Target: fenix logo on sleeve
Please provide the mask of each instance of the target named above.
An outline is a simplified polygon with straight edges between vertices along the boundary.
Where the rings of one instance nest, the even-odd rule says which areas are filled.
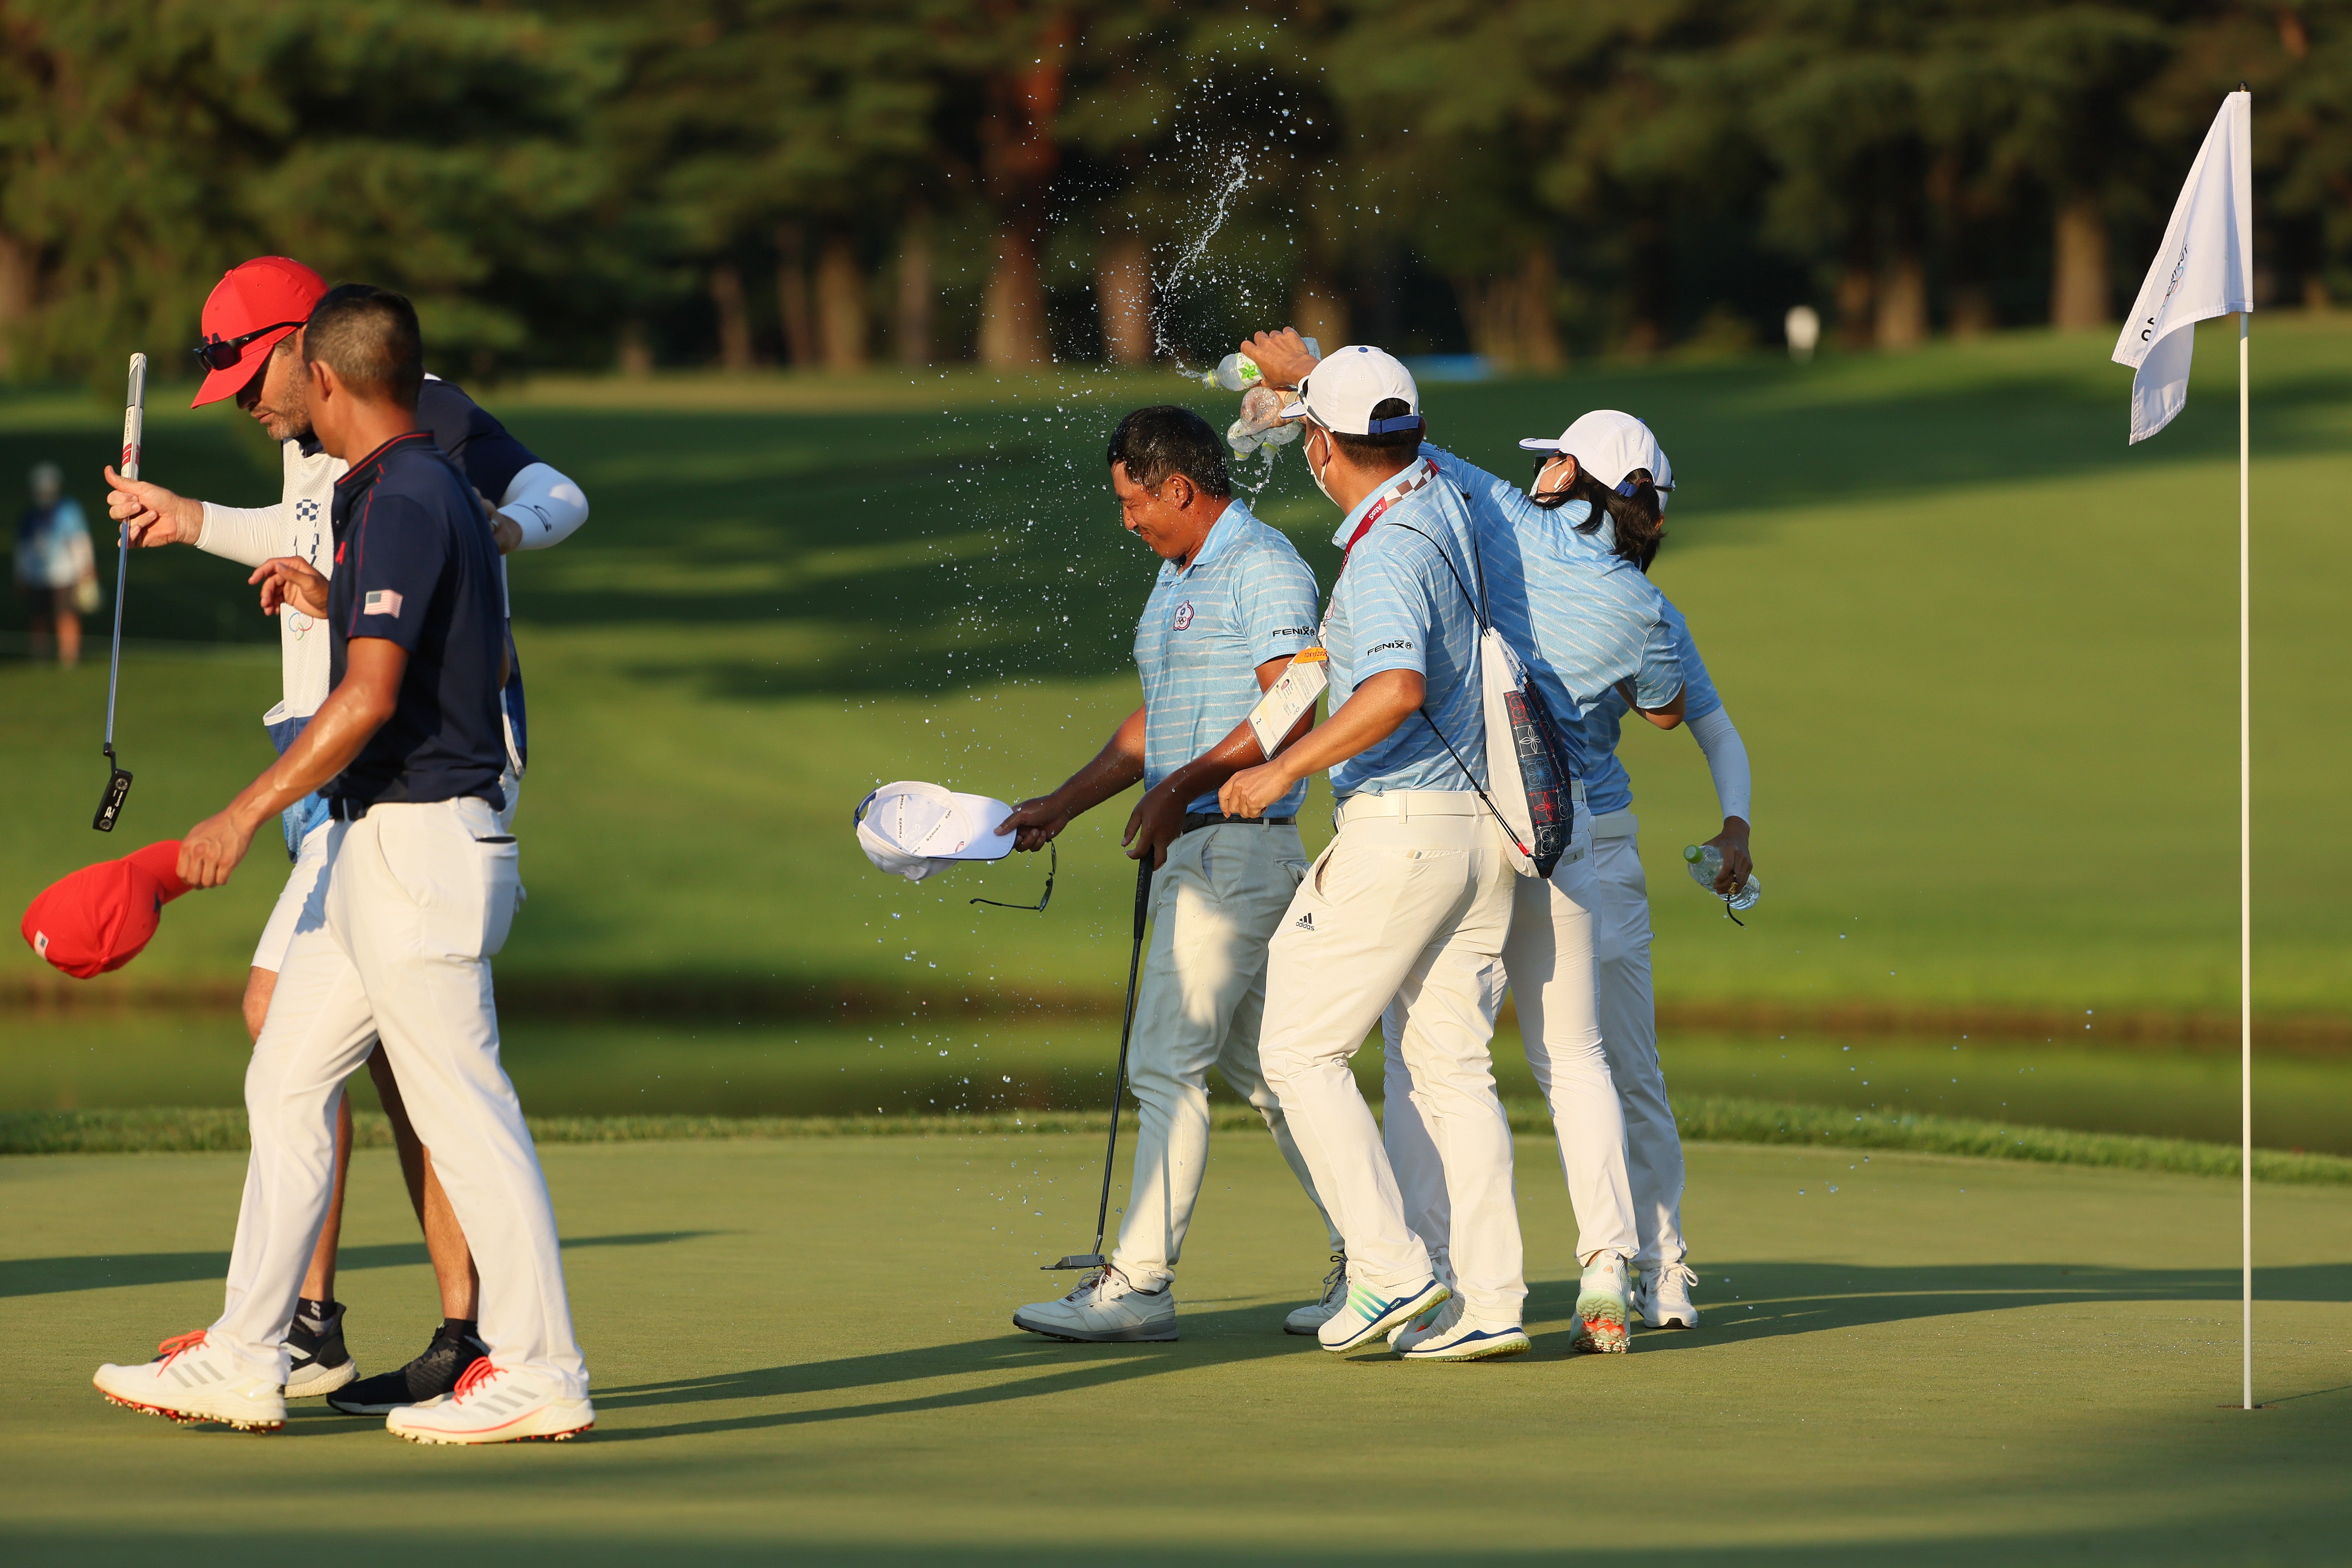
[[[383,616],[397,618],[401,613],[403,599],[399,592],[389,590],[375,590],[365,593],[362,614],[368,616]]]

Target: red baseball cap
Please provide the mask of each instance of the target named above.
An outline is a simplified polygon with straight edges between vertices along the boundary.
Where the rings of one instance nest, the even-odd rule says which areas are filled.
[[[271,256],[254,258],[228,270],[208,297],[200,318],[204,342],[198,354],[213,344],[238,344],[237,359],[226,369],[209,369],[191,405],[199,406],[232,396],[247,383],[276,344],[302,324],[328,287],[314,270],[290,258]]]
[[[153,843],[125,858],[88,867],[58,880],[37,897],[25,915],[20,931],[36,952],[67,974],[84,979],[122,966],[141,952],[156,931],[162,906],[191,889],[177,875],[180,840]]]

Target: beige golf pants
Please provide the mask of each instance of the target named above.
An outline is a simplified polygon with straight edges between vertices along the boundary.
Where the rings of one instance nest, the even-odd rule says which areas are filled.
[[[1682,1262],[1686,1246],[1680,1229],[1680,1205],[1685,1181],[1684,1155],[1659,1059],[1653,991],[1652,930],[1643,868],[1638,851],[1638,821],[1630,810],[1598,818],[1595,830],[1597,1009],[1602,1045],[1622,1109],[1627,1142],[1627,1168],[1638,1237],[1637,1264],[1646,1272],[1657,1265]]]
[[[1213,1065],[1230,1088],[1258,1110],[1323,1222],[1331,1251],[1340,1247],[1276,1095],[1260,1072],[1258,1046],[1265,1005],[1268,943],[1307,869],[1297,826],[1232,823],[1195,830],[1178,838],[1153,880],[1151,943],[1139,991],[1129,1077],[1141,1112],[1130,1191],[1112,1260],[1141,1289],[1157,1289],[1172,1278],[1204,1175],[1210,1125],[1206,1077]]]
[[[1415,792],[1352,799],[1341,811],[1339,833],[1300,888],[1271,946],[1262,1062],[1347,1250],[1351,1280],[1392,1296],[1418,1289],[1433,1272],[1430,1250],[1410,1225],[1381,1132],[1348,1065],[1392,1001],[1402,1009],[1401,1054],[1412,1073],[1412,1098],[1439,1157],[1452,1204],[1450,1258],[1467,1319],[1481,1328],[1517,1325],[1525,1290],[1508,1124],[1495,1089],[1488,1047],[1503,987],[1502,952],[1511,920],[1513,874],[1500,834],[1470,793]]]
[[[536,1373],[565,1399],[585,1397],[588,1377],[570,1318],[551,1204],[513,1088],[502,1070],[488,959],[504,944],[519,895],[516,848],[487,801],[378,805],[358,822],[331,824],[321,926],[294,935],[245,1080],[252,1147],[222,1312],[209,1337],[252,1373],[283,1383],[289,1365],[283,1339],[328,1206],[334,1170],[337,1097],[380,1037],[409,1114],[472,1249],[481,1279],[479,1331],[497,1367]]]
[[[1516,1001],[1527,1059],[1551,1116],[1579,1233],[1575,1253],[1580,1266],[1604,1251],[1633,1256],[1637,1246],[1633,1200],[1628,1175],[1626,1126],[1596,1015],[1595,951],[1600,897],[1588,819],[1580,805],[1577,835],[1551,878],[1515,877],[1513,913],[1502,958],[1510,993]],[[1395,1006],[1382,1018],[1385,1051],[1385,1141],[1409,1218],[1433,1252],[1444,1248],[1452,1223],[1444,1169],[1416,1108],[1413,1076],[1401,1050],[1402,1017]]]

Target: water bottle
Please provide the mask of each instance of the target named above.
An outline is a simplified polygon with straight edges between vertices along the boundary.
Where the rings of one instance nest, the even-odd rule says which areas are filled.
[[[1272,449],[1299,438],[1301,425],[1281,422],[1280,410],[1288,402],[1288,395],[1260,384],[1253,387],[1243,395],[1241,416],[1229,428],[1226,438],[1233,451],[1240,457],[1265,447],[1269,462],[1273,458]]]
[[[1692,879],[1711,896],[1723,897],[1716,889],[1716,881],[1725,864],[1720,850],[1712,845],[1685,846],[1683,855]],[[1733,910],[1745,910],[1752,907],[1761,899],[1760,882],[1751,870],[1743,888],[1725,900]]]
[[[1202,386],[1220,386],[1228,391],[1240,392],[1261,385],[1264,374],[1255,362],[1237,353],[1224,356],[1213,371],[1203,373],[1201,377]],[[1318,360],[1321,356],[1318,340],[1309,337],[1303,340],[1307,353]]]

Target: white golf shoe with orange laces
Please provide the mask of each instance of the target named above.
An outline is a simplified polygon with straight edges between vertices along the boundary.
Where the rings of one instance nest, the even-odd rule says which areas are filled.
[[[286,1413],[282,1385],[237,1370],[218,1349],[208,1345],[203,1330],[163,1341],[154,1361],[132,1365],[104,1364],[94,1373],[93,1384],[110,1402],[185,1425],[217,1423],[243,1431],[273,1432],[283,1427]]]
[[[593,1405],[586,1398],[568,1399],[531,1375],[504,1371],[486,1358],[475,1361],[460,1378],[453,1394],[424,1404],[396,1407],[385,1418],[388,1432],[422,1444],[485,1444],[526,1440],[564,1441],[592,1429],[595,1420]]]

